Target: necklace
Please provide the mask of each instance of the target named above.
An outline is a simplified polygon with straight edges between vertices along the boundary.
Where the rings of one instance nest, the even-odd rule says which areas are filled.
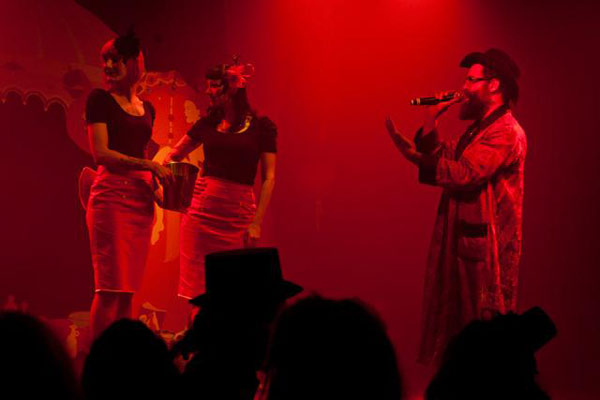
[[[232,127],[226,127],[224,123],[225,121],[226,120],[221,121],[221,123],[216,127],[217,131],[222,133],[239,134],[244,132],[248,130],[250,126],[250,124],[252,120],[252,116],[251,114],[247,114],[245,118],[244,122],[238,130],[234,131],[231,131],[228,129]]]

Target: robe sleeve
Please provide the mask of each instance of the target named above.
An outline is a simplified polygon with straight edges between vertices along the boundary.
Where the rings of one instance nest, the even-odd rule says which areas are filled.
[[[419,181],[422,183],[434,184],[435,180],[437,163],[439,158],[447,158],[449,159],[453,157],[456,141],[444,141],[440,140],[438,131],[434,130],[426,134],[423,134],[423,128],[420,128],[416,133],[414,141],[416,146],[416,150],[424,155],[422,160],[419,165]]]
[[[470,145],[464,152],[458,161],[448,157],[437,157],[425,153],[419,166],[419,176],[425,178],[421,182],[452,189],[468,189],[479,186],[489,180],[500,168],[508,163],[517,156],[520,148],[519,143],[518,132],[512,126],[504,124],[496,127],[490,127],[487,131],[482,133],[482,137]]]

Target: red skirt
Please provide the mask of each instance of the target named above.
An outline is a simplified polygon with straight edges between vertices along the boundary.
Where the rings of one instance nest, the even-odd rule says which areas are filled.
[[[149,248],[154,212],[154,207],[151,172],[139,171],[110,172],[101,166],[98,170],[98,174],[92,186],[86,215],[94,273],[95,291],[125,292],[132,293],[140,288]]]
[[[205,255],[213,252],[234,249],[243,247],[243,240],[245,232],[252,221],[256,211],[255,198],[252,186],[232,182],[210,177],[199,177],[196,182],[192,202],[186,213],[182,216],[180,238],[180,276],[178,293],[181,297],[190,299],[205,292],[204,259]]]

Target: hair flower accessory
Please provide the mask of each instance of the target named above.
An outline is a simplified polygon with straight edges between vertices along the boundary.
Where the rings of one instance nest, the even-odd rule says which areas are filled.
[[[255,67],[251,64],[240,64],[238,55],[233,57],[234,65],[224,65],[224,76],[228,81],[230,87],[239,88],[245,88],[249,79],[253,76],[255,72]]]

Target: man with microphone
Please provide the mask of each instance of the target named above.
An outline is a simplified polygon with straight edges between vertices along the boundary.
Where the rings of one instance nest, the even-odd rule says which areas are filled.
[[[386,119],[386,127],[397,148],[406,159],[419,167],[419,182],[443,188],[427,263],[421,344],[419,354],[419,361],[426,363],[439,359],[449,339],[473,319],[488,318],[499,312],[505,313],[516,309],[518,269],[521,252],[523,181],[526,140],[525,133],[512,114],[510,106],[518,100],[519,90],[517,82],[520,72],[513,60],[501,50],[492,49],[482,52],[469,53],[459,65],[469,69],[461,92],[440,94],[435,98],[415,99],[412,104],[431,104],[423,127],[417,132],[414,142],[398,131],[390,118]],[[457,140],[441,141],[437,131],[438,119],[450,106],[460,103],[459,119],[474,121]]]

